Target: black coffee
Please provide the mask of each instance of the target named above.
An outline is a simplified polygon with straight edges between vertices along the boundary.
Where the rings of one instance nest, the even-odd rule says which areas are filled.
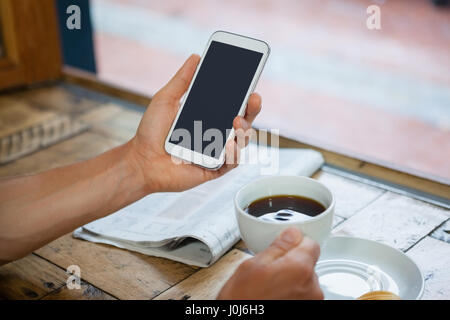
[[[302,213],[311,216],[316,216],[325,211],[326,209],[322,204],[315,200],[305,197],[294,195],[277,195],[275,196],[271,196],[259,199],[254,201],[244,209],[245,212],[253,216],[258,217],[268,213],[272,213],[284,209],[288,209]]]

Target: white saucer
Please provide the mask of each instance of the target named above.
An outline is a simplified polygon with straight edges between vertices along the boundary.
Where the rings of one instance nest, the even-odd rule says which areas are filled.
[[[326,299],[355,299],[368,292],[378,290],[389,291],[397,295],[402,299],[408,300],[421,299],[424,287],[424,281],[421,271],[414,262],[402,252],[387,245],[365,239],[343,236],[334,236],[329,238],[322,250],[316,269],[320,284]]]

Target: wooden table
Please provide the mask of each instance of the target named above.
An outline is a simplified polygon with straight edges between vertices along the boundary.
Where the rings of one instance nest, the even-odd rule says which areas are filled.
[[[243,242],[239,242],[214,265],[203,269],[160,258],[151,257],[105,245],[74,239],[71,234],[67,234],[22,259],[0,267],[0,298],[9,299],[214,299],[223,284],[241,262],[251,257]],[[447,209],[399,194],[398,190],[389,185],[367,183],[355,180],[355,176],[326,164],[314,177],[330,187],[337,199],[336,214],[333,233],[347,234],[371,239],[386,243],[405,252],[416,261],[422,270],[426,280],[425,299],[450,299],[450,235],[445,230],[450,230],[450,213]],[[149,102],[135,95],[110,90],[99,84],[91,85],[95,91],[76,85],[63,82],[48,86],[0,95],[0,118],[4,110],[28,110],[23,114],[38,117],[43,115],[66,114],[79,117],[90,125],[89,129],[80,134],[0,167],[0,177],[34,173],[90,158],[124,142],[133,136],[144,109],[137,105]],[[401,181],[416,185],[420,189],[448,197],[448,187],[350,158],[336,156],[323,150],[326,160],[335,164],[352,166],[355,171],[377,176],[384,175],[394,178],[394,183]],[[66,284],[68,276],[66,269],[73,264],[81,268],[82,289],[69,289]],[[281,139],[281,146],[300,147],[300,143]],[[129,101],[110,97],[112,93]],[[25,117],[19,123],[30,120]],[[11,121],[7,125],[18,125]],[[108,95],[96,92],[105,91]]]

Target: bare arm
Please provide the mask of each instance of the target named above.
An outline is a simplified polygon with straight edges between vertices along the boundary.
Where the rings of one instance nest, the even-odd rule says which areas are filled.
[[[0,180],[0,264],[17,259],[84,224],[105,216],[153,192],[168,191],[182,191],[222,175],[237,165],[235,161],[225,164],[219,171],[211,171],[189,164],[175,164],[164,149],[164,141],[179,108],[179,100],[188,88],[199,61],[199,56],[193,54],[172,79],[154,96],[141,121],[135,137],[127,143],[90,160],[30,176]],[[249,129],[253,120],[260,111],[261,99],[258,94],[253,94],[249,100],[245,118],[237,117],[233,123],[235,129]],[[227,149],[238,149],[236,141],[227,145]]]
[[[14,260],[72,230],[77,227],[115,211],[130,203],[139,199],[150,192],[138,170],[131,154],[131,141],[90,160],[35,175],[9,179],[0,182],[0,258],[3,262]]]

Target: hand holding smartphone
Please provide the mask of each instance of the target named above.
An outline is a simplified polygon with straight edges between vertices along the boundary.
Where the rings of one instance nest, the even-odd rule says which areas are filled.
[[[233,120],[237,115],[244,116],[248,98],[254,89],[270,52],[270,48],[265,42],[258,40],[222,31],[217,31],[211,36],[189,87],[182,101],[174,122],[165,141],[165,150],[172,155],[208,169],[217,170],[223,165],[225,158],[225,146],[227,141],[234,138]]]

